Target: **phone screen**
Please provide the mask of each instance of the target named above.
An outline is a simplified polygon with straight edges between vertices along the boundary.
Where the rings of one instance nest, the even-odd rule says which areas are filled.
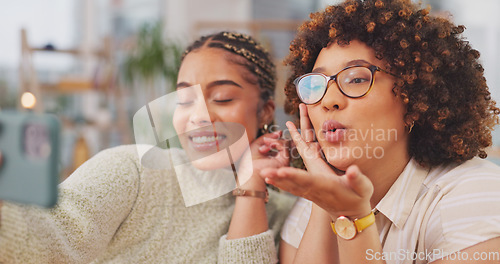
[[[27,124],[24,126],[23,137],[24,137],[23,142],[24,155],[25,155],[27,159],[36,160],[44,160],[50,158],[51,148],[49,132],[46,126],[41,124],[33,123],[31,124]]]
[[[59,144],[60,124],[58,120],[55,116],[47,114],[38,114],[27,112],[8,112],[2,111],[0,114],[0,150],[2,153],[2,164],[0,168],[0,200],[6,200],[19,203],[39,205],[45,207],[52,207],[57,202],[57,186],[59,182]]]

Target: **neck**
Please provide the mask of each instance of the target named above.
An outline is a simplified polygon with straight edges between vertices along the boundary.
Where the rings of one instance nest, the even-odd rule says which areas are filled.
[[[403,171],[410,159],[409,155],[406,151],[405,153],[398,153],[398,155],[386,156],[382,159],[368,161],[367,163],[360,166],[363,173],[371,180],[374,187],[374,192],[370,201],[371,203],[371,207],[374,208],[387,193],[391,187]]]

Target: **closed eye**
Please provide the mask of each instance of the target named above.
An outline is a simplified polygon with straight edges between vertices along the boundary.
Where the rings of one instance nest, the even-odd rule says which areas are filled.
[[[214,102],[219,103],[227,103],[233,101],[233,99],[225,99],[223,100],[213,100]]]

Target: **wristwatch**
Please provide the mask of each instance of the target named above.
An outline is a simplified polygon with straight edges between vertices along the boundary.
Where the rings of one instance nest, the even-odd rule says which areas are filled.
[[[368,227],[375,223],[375,215],[373,211],[370,214],[362,218],[352,220],[345,216],[341,216],[337,218],[335,222],[333,221],[331,222],[331,226],[334,233],[340,237],[344,239],[349,240],[353,239],[357,234],[357,233],[361,232]]]

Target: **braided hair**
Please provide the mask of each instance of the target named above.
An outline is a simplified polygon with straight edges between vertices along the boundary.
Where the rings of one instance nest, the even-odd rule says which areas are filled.
[[[276,84],[276,71],[275,66],[269,53],[265,48],[249,35],[238,33],[225,31],[201,37],[186,49],[182,57],[181,62],[185,57],[189,53],[204,47],[217,48],[225,50],[243,58],[243,60],[235,60],[235,63],[240,64],[257,77],[260,90],[260,96],[264,103],[265,102],[273,98]]]

